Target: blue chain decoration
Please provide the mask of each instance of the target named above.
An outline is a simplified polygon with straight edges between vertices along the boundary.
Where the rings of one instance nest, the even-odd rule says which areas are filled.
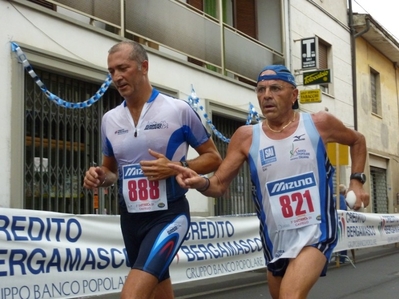
[[[89,99],[83,102],[74,103],[63,100],[49,91],[45,85],[37,75],[34,71],[27,58],[17,43],[11,41],[12,52],[16,53],[18,59],[23,65],[23,66],[48,99],[52,101],[58,105],[67,108],[78,109],[85,108],[89,107],[100,99],[104,94],[112,82],[113,81],[109,73],[106,79],[97,92]],[[202,112],[207,124],[216,136],[224,142],[229,143],[230,139],[226,137],[216,129],[202,105],[199,105],[199,99],[195,92],[195,91],[192,85],[191,95],[188,98],[188,102],[193,109],[197,111],[198,107]],[[259,121],[259,115],[252,103],[249,103],[249,107],[248,116],[246,121],[246,125],[250,125],[254,117],[258,123]]]
[[[223,141],[223,142],[228,143],[230,142],[230,139],[226,137],[216,129],[202,105],[199,105],[199,99],[192,85],[191,88],[191,93],[188,98],[188,102],[192,108],[196,111],[198,111],[198,107],[203,113],[203,115],[206,121],[206,123],[217,137]],[[253,118],[255,117],[256,121],[259,122],[259,115],[252,103],[249,103],[249,110],[247,119],[246,124],[247,125],[251,124]]]
[[[16,53],[18,59],[23,65],[24,69],[28,72],[35,82],[40,88],[47,98],[52,101],[58,105],[66,108],[77,109],[85,108],[89,107],[100,99],[104,94],[112,82],[112,79],[109,73],[106,79],[97,92],[89,99],[83,102],[74,103],[63,100],[57,96],[50,92],[41,80],[34,71],[27,58],[17,43],[11,41],[11,46],[12,52]]]

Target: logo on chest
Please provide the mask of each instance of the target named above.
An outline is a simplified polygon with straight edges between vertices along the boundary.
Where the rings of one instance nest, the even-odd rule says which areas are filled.
[[[295,147],[295,146],[293,143],[290,152],[290,160],[293,161],[291,160],[305,159],[309,159],[310,157],[310,152],[306,149],[301,148],[299,147]]]
[[[168,123],[165,121],[158,122],[154,121],[152,122],[147,122],[146,126],[145,126],[144,130],[150,130],[167,129],[168,127]]]
[[[127,129],[120,129],[115,131],[115,135],[121,135],[125,134],[129,132]]]
[[[271,146],[260,150],[259,155],[260,153],[260,159],[262,167],[272,163],[276,161],[277,159],[274,146]]]
[[[123,170],[124,178],[127,179],[133,178],[140,177],[144,176],[144,174],[140,166],[138,165],[127,165],[123,167]]]
[[[306,188],[316,186],[316,181],[313,172],[302,174],[287,178],[267,183],[267,188],[270,195],[271,196],[277,195],[288,192],[292,192]]]

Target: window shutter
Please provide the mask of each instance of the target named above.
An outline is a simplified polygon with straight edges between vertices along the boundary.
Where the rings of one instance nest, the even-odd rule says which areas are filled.
[[[328,64],[327,49],[328,48],[327,45],[321,42],[319,42],[319,68],[322,69],[326,69],[328,68]]]
[[[235,1],[235,27],[239,30],[251,37],[257,39],[256,16],[256,9],[255,0],[241,0],[239,1]]]
[[[375,72],[371,69],[370,72],[370,78],[371,94],[372,112],[378,114],[378,110],[377,91],[377,73]]]
[[[192,6],[195,7],[195,8],[200,10],[203,11],[203,0],[187,0],[187,3]]]
[[[52,10],[56,10],[56,6],[55,5],[44,0],[29,0],[27,1],[32,2],[42,6],[48,8]]]

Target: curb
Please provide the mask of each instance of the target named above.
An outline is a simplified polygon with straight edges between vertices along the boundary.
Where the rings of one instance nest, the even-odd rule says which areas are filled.
[[[175,299],[187,299],[214,294],[221,293],[227,290],[231,290],[259,285],[262,284],[267,284],[266,275],[266,269],[260,269],[254,271],[244,272],[225,276],[216,278],[203,279],[198,281],[173,285],[175,295]],[[355,249],[355,260],[354,267],[359,263],[368,261],[372,259],[398,253],[399,255],[399,245],[398,243],[392,244],[361,249]],[[348,266],[352,266],[350,262],[336,265],[335,261],[328,263],[328,269],[330,270],[344,268]],[[351,251],[349,249],[348,251],[349,256]]]

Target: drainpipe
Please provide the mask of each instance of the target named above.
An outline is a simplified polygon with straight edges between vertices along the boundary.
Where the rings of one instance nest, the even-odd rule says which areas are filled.
[[[219,18],[220,32],[221,50],[221,73],[224,75],[226,75],[225,64],[225,50],[226,52],[225,45],[224,27],[223,18],[223,5],[222,0],[220,0],[218,1],[219,7]]]
[[[356,43],[355,39],[360,36],[367,32],[370,28],[370,22],[369,18],[366,18],[366,27],[363,31],[356,34],[353,24],[353,19],[352,0],[348,0],[349,6],[349,22],[351,46],[351,50],[352,72],[352,77],[353,99],[353,103],[354,125],[354,129],[356,130],[358,129],[357,104],[357,89],[356,56]]]
[[[399,108],[399,100],[398,83],[398,79],[397,72],[399,67],[398,62],[394,62],[393,64],[395,76],[395,82],[396,92],[397,104]]]
[[[288,0],[284,0],[282,11],[282,19],[284,20],[283,29],[283,34],[285,42],[284,49],[285,47],[284,54],[284,58],[286,67],[293,71],[294,69],[292,65],[291,56],[291,44],[290,23],[291,25],[290,18],[291,18],[290,13],[290,4]]]
[[[121,24],[120,35],[123,37],[125,37],[125,1],[123,0],[121,0],[120,3],[121,18],[120,20]]]

